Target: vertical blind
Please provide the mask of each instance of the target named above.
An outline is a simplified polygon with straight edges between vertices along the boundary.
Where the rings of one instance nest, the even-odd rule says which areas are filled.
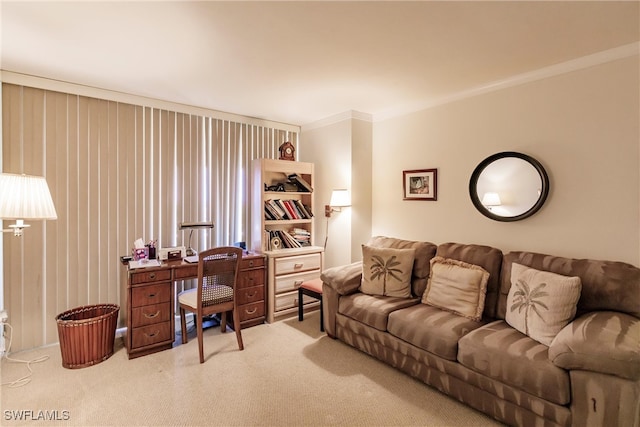
[[[58,342],[55,316],[69,308],[98,303],[120,303],[120,256],[128,254],[135,239],[156,240],[161,247],[188,244],[189,235],[178,230],[181,221],[214,221],[214,229],[194,231],[191,245],[198,251],[212,246],[232,244],[238,241],[250,241],[249,178],[253,158],[277,158],[279,145],[286,141],[298,145],[298,132],[82,96],[4,83],[2,88],[3,116],[3,172],[43,176],[47,179],[58,215],[57,221],[33,222],[21,239],[4,232],[4,303],[13,327],[12,352]]]

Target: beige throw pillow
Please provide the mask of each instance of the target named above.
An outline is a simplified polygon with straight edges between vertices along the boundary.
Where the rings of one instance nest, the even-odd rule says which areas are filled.
[[[380,248],[362,245],[363,261],[363,266],[361,286],[361,291],[366,294],[408,298],[411,297],[411,278],[414,260],[415,249],[402,249]]]
[[[507,299],[506,322],[514,328],[543,344],[549,346],[554,338],[575,316],[577,303],[581,292],[581,279],[577,277],[570,277],[527,267],[516,263],[512,263],[511,278],[511,285]]]
[[[470,319],[476,321],[480,321],[483,313],[489,273],[480,266],[437,256],[431,259],[431,268],[426,290],[423,295],[422,302]]]

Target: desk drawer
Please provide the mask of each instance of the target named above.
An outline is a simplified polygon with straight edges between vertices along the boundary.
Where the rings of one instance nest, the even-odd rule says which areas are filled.
[[[167,281],[171,280],[171,271],[167,269],[163,270],[159,270],[151,271],[146,272],[142,271],[138,273],[131,273],[131,284],[138,284],[142,283],[151,282]]]
[[[275,292],[276,294],[284,292],[296,290],[303,282],[314,279],[320,277],[320,270],[316,270],[298,274],[293,274],[285,276],[279,276],[275,278]]]
[[[241,270],[244,270],[252,268],[261,267],[265,265],[265,258],[261,256],[258,257],[244,258],[241,260],[240,267]]]
[[[265,269],[259,269],[257,270],[241,271],[238,275],[238,288],[245,288],[264,285],[265,279],[264,281]]]
[[[321,267],[321,253],[315,253],[313,254],[285,257],[275,259],[275,276],[293,273],[297,273],[312,270],[319,270]]]
[[[238,289],[238,304],[240,305],[260,301],[264,300],[264,286],[256,286],[248,288]]]
[[[132,296],[131,307],[138,307],[165,302],[171,302],[172,284],[169,282],[160,284],[136,287],[132,288]]]
[[[170,320],[171,316],[171,310],[170,301],[165,303],[157,304],[140,307],[132,309],[132,326],[135,328],[161,322],[166,322]]]
[[[179,280],[185,278],[197,278],[198,270],[198,265],[197,263],[193,265],[188,267],[182,267],[175,269],[174,274],[174,280]]]
[[[261,302],[256,302],[239,306],[238,309],[239,310],[240,322],[244,322],[245,321],[255,319],[264,316],[264,310],[265,308],[264,301],[259,301]]]
[[[172,342],[173,338],[171,335],[171,322],[163,322],[133,329],[132,340],[132,348],[135,348],[152,345],[166,341]]]

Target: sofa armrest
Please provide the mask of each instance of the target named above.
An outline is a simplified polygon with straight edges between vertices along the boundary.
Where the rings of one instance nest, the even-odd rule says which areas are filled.
[[[576,319],[561,330],[552,342],[549,348],[549,358],[557,366],[565,369],[590,371],[613,375],[632,380],[640,379],[640,319],[624,313],[609,311],[588,313]]]
[[[348,265],[330,268],[325,270],[321,273],[321,278],[325,285],[329,286],[339,294],[342,295],[347,295],[356,292],[360,286],[362,274],[362,262],[360,261]]]

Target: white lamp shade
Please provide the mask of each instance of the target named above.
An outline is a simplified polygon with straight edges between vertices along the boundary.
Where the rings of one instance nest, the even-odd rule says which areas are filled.
[[[348,190],[344,189],[336,189],[338,190],[333,190],[329,205],[332,207],[346,207],[351,206],[351,199]]]
[[[499,196],[498,193],[494,192],[488,192],[484,194],[484,195],[481,203],[486,206],[499,206],[501,205],[501,201]]]
[[[44,177],[33,176],[2,173],[0,176],[0,219],[27,220],[53,220],[58,218],[47,183]]]

